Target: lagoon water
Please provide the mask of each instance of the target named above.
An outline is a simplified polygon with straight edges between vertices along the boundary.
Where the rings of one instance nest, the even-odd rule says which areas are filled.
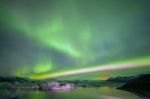
[[[68,91],[47,91],[31,90],[30,91],[28,90],[0,90],[0,99],[143,99],[138,96],[132,93],[125,91],[119,90],[115,88],[111,87],[101,87],[99,88],[78,88],[74,90]]]

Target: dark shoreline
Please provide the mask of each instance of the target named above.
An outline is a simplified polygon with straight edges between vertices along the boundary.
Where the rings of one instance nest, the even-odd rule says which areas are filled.
[[[130,81],[122,86],[117,88],[118,89],[127,91],[135,94],[145,99],[150,99],[150,74],[145,74],[141,75],[137,78]]]

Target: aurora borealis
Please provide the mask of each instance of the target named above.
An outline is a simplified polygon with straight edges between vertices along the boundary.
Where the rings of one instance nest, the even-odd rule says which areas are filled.
[[[150,15],[149,10],[150,12],[150,0],[81,0],[0,0],[0,69],[0,75],[5,76],[14,76],[29,77],[37,79],[47,78],[72,79],[100,79],[115,76],[129,75],[143,73],[150,73]]]

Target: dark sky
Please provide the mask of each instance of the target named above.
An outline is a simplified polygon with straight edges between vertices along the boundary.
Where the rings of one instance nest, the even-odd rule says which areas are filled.
[[[93,79],[105,77],[105,75],[109,76],[128,75],[143,73],[149,73],[150,50],[150,12],[150,1],[148,0],[10,0],[1,0],[0,3],[0,69],[0,75],[5,76],[25,76],[33,78],[45,78],[58,77],[60,76],[65,78],[66,75],[75,75],[73,76],[67,76],[66,79],[75,78],[88,78]],[[112,69],[111,65],[115,65],[117,61],[121,64],[118,66],[122,66],[122,64],[127,64],[126,68],[111,70]],[[111,64],[104,67],[109,67],[109,71],[101,70],[104,64]],[[133,65],[132,62],[137,65],[137,68],[132,69]],[[95,68],[101,68],[97,70],[99,71],[94,71]],[[89,69],[90,67],[90,72],[85,69]],[[83,72],[84,70],[87,72]]]

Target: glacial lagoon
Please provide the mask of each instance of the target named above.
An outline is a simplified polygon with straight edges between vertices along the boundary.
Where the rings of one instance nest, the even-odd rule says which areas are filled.
[[[144,98],[140,97],[139,96],[129,92],[117,89],[113,87],[107,87],[91,88],[79,88],[81,87],[77,88],[73,90],[69,91],[59,90],[48,91],[32,90],[23,90],[19,89],[13,90],[0,90],[0,99],[142,99]],[[149,98],[145,98],[143,99],[147,99]]]

